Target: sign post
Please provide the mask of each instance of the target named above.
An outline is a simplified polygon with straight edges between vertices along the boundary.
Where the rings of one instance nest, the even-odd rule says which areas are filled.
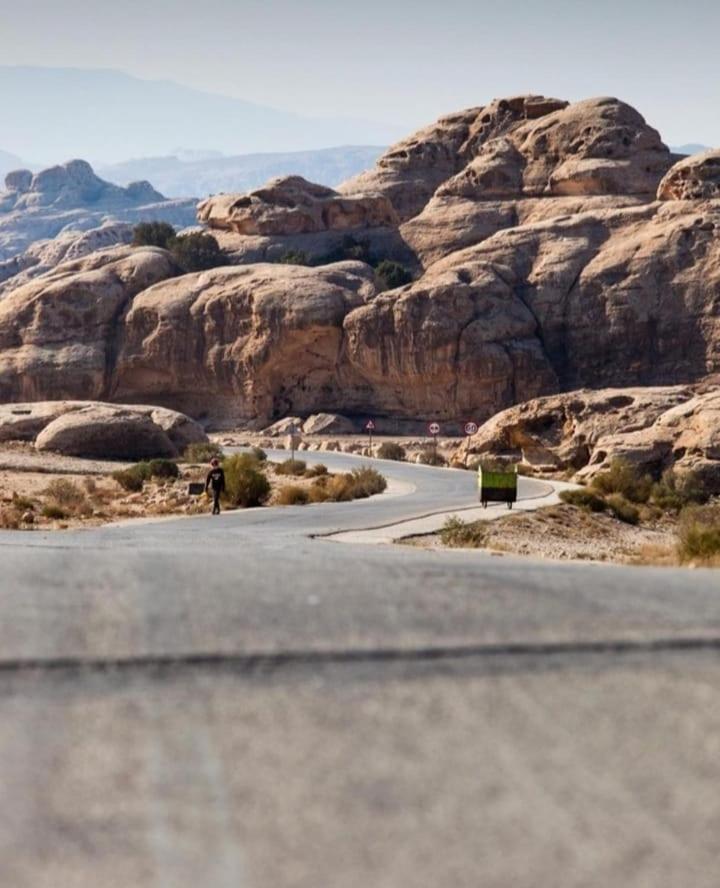
[[[437,462],[437,438],[440,432],[440,425],[436,422],[431,422],[428,426],[428,430],[433,439],[433,461],[435,465]]]
[[[291,447],[291,459],[294,463],[295,458],[296,442],[297,438],[299,438],[300,431],[299,427],[295,424],[293,424],[290,429]]]
[[[372,440],[373,432],[375,429],[375,423],[373,419],[369,419],[365,425],[365,429],[368,433],[369,439],[369,455],[372,456]]]

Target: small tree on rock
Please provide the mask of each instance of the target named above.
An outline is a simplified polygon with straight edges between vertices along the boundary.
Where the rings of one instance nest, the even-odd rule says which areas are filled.
[[[169,224],[165,222],[155,221],[149,222],[141,222],[136,225],[133,230],[133,246],[151,246],[169,249],[176,237],[175,229]]]
[[[174,258],[185,272],[202,271],[227,264],[227,257],[220,247],[215,237],[203,232],[195,232],[176,237],[169,248]]]

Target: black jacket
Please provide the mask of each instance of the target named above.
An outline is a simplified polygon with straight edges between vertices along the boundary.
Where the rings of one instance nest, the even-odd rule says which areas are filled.
[[[220,467],[213,468],[209,471],[206,479],[205,488],[207,491],[211,486],[214,491],[224,492],[225,488],[225,479],[224,470]]]

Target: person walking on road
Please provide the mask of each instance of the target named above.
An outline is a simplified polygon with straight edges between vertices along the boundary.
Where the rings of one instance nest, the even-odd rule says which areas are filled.
[[[211,467],[206,479],[205,488],[207,494],[211,487],[213,496],[213,504],[212,515],[220,514],[220,499],[221,495],[225,490],[225,474],[217,458],[211,459]]]

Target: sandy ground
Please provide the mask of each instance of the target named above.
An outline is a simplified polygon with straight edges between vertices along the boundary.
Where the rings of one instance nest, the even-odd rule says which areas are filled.
[[[531,513],[516,513],[484,525],[479,542],[482,548],[494,551],[561,560],[613,561],[623,563],[674,563],[674,528],[671,522],[633,526],[620,521],[605,513],[590,513],[569,505],[557,505]],[[409,539],[403,542],[413,545],[435,548],[442,547],[440,533]]]

